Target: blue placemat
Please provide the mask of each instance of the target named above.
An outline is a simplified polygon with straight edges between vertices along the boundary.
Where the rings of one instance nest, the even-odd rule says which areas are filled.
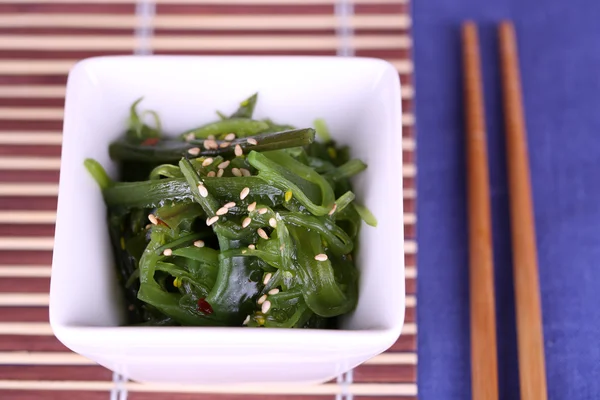
[[[495,253],[500,399],[519,399],[509,230],[505,151],[499,87],[496,22],[504,18],[513,19],[517,29],[528,131],[539,257],[548,385],[551,399],[600,399],[600,1],[570,1],[500,0],[492,2],[473,0],[428,0],[414,3],[414,18],[418,155],[418,207],[419,277],[418,290],[419,390],[421,399],[470,399],[470,363],[464,139],[459,25],[464,19],[471,18],[479,22],[485,84]]]

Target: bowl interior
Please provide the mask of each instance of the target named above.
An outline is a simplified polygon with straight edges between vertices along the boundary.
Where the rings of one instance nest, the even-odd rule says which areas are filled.
[[[358,202],[368,205],[380,223],[376,229],[365,225],[361,231],[357,264],[361,273],[359,305],[354,313],[344,318],[341,328],[351,330],[395,329],[402,325],[404,308],[402,197],[402,165],[399,82],[395,69],[381,60],[298,57],[110,57],[85,60],[74,67],[68,82],[58,209],[51,289],[51,321],[54,326],[88,327],[95,326],[117,326],[123,322],[123,301],[115,275],[105,220],[105,210],[100,191],[82,165],[86,157],[96,158],[113,176],[117,170],[108,155],[108,144],[123,133],[131,103],[143,96],[140,108],[156,110],[160,114],[165,132],[176,134],[216,119],[215,111],[231,112],[239,101],[256,92],[260,93],[255,115],[300,127],[311,126],[315,118],[324,118],[337,141],[352,146],[352,155],[363,159],[370,167],[354,181]]]

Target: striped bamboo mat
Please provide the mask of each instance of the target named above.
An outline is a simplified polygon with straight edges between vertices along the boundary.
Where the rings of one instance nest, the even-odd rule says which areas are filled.
[[[293,399],[297,400],[340,399],[415,399],[417,395],[416,378],[417,358],[416,354],[415,287],[415,191],[413,95],[409,4],[403,0],[127,0],[0,0],[0,399],[171,399]],[[288,54],[368,56],[386,59],[397,68],[402,81],[404,161],[407,313],[403,335],[391,349],[332,382],[317,386],[255,389],[223,387],[221,393],[207,392],[206,388],[143,385],[128,381],[68,350],[52,336],[48,320],[48,296],[54,228],[66,73],[76,60],[89,56],[132,53],[139,54]]]

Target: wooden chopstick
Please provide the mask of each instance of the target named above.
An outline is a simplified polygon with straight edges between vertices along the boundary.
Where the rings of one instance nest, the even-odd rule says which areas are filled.
[[[500,54],[507,151],[508,179],[509,184],[514,278],[519,366],[521,399],[526,400],[543,400],[547,398],[543,336],[534,220],[532,204],[528,155],[518,59],[514,28],[511,22],[502,22],[499,27]]]
[[[490,199],[484,106],[478,34],[476,25],[472,22],[466,22],[462,28],[464,83],[464,95],[466,114],[466,129],[469,235],[471,346],[472,399],[498,400],[497,358],[496,339],[492,230],[490,207]]]

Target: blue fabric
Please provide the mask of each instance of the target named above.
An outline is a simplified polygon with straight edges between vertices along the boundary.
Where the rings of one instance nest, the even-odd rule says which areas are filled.
[[[600,399],[600,1],[528,0],[422,0],[413,2],[414,21],[418,154],[418,294],[419,388],[421,400],[470,399],[470,363],[464,139],[459,25],[465,18],[473,19],[479,24],[483,62],[494,231],[495,266],[501,399],[519,399],[505,156],[495,22],[505,18],[514,20],[517,30],[527,123],[538,244],[549,398],[559,400]]]

